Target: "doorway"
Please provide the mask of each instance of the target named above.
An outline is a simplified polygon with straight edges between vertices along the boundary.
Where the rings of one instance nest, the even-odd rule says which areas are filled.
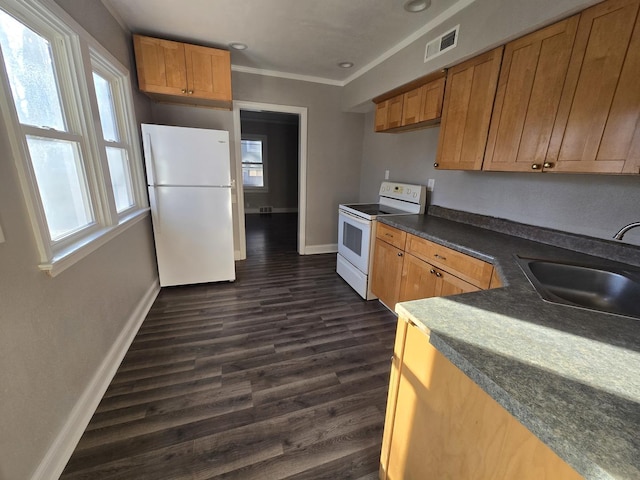
[[[288,245],[301,255],[305,255],[307,132],[307,108],[236,101],[234,101],[234,125],[236,153],[237,203],[239,222],[239,236],[240,258],[246,259],[248,239],[252,249],[267,248],[265,242],[270,242],[271,249],[278,241],[284,249]],[[291,160],[281,159],[283,146],[276,144],[281,141],[279,130],[297,131],[297,158]],[[282,171],[287,161],[296,161],[297,175],[293,176],[293,186],[291,175],[284,175]],[[289,231],[294,238],[285,238]]]

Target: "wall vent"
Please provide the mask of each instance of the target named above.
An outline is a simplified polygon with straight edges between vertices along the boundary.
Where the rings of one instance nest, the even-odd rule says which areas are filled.
[[[259,209],[259,213],[262,214],[271,214],[272,212],[272,206],[260,206]]]
[[[460,24],[431,41],[426,44],[424,63],[432,59],[451,49],[455,48],[457,44]]]

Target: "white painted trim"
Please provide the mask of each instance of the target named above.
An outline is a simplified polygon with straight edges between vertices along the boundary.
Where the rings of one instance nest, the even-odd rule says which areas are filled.
[[[299,212],[299,209],[295,207],[287,208],[272,207],[272,212],[269,212],[274,214],[285,213],[295,213]],[[258,214],[260,213],[259,209],[260,207],[255,208],[251,207],[253,208],[245,208],[245,213],[248,214]]]
[[[125,326],[112,346],[93,377],[76,403],[62,428],[59,432],[30,480],[53,480],[58,479],[71,456],[112,379],[158,294],[160,290],[159,282],[155,281],[143,296],[127,321]]]
[[[232,65],[231,70],[239,72],[267,76],[275,77],[308,82],[324,84],[335,86],[344,86],[346,82],[339,80],[329,79],[321,77],[290,73],[256,68],[237,65]]]
[[[324,254],[331,253],[338,253],[338,243],[334,244],[312,245],[306,247],[305,254],[306,255]]]
[[[308,130],[308,107],[289,106],[236,100],[233,104],[234,131],[236,159],[236,175],[238,179],[242,179],[242,160],[240,144],[241,132],[240,110],[261,111],[297,114],[299,118],[299,169],[298,230],[298,254],[306,255],[306,222],[307,200],[307,152]],[[242,181],[236,181],[236,189],[239,218],[239,230],[241,259],[246,258],[246,232],[244,220],[245,208]]]

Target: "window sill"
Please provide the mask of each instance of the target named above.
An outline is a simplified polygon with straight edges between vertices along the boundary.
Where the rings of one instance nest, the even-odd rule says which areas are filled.
[[[77,242],[61,251],[56,253],[51,261],[39,265],[39,269],[48,273],[51,277],[55,277],[105,244],[145,218],[149,216],[150,208],[143,208],[123,217],[118,225],[103,228],[96,232],[83,238]]]

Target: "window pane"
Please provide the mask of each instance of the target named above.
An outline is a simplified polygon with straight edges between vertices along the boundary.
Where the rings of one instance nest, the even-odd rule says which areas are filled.
[[[13,97],[20,123],[41,127],[48,127],[62,131],[66,130],[54,70],[50,45],[48,41],[0,9],[0,42]]]
[[[264,187],[263,166],[259,165],[243,164],[243,185],[251,187]]]
[[[241,140],[242,154],[242,163],[262,163],[262,141],[258,140]]]
[[[58,240],[92,223],[93,219],[86,181],[80,158],[79,147],[75,142],[48,139],[39,137],[27,136],[28,147],[49,229],[52,240]]]
[[[133,206],[134,204],[132,189],[132,184],[129,172],[130,171],[127,153],[124,149],[109,147],[106,148],[110,174],[117,212],[119,213]]]
[[[102,126],[103,134],[104,139],[110,141],[119,141],[119,137],[117,127],[115,115],[115,108],[112,95],[111,86],[109,82],[98,74],[94,72],[93,77],[97,96],[99,113]]]

